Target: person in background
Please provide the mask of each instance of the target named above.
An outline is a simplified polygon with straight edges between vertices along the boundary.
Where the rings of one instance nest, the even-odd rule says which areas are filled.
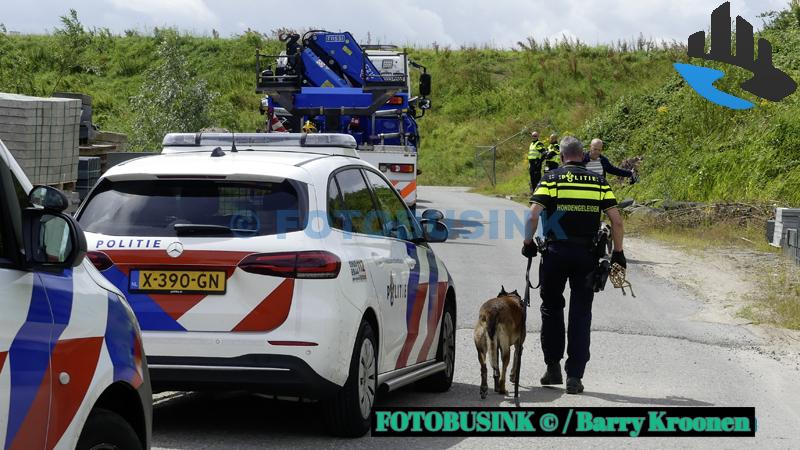
[[[529,147],[528,154],[530,185],[531,195],[541,179],[542,165],[544,155],[547,150],[544,144],[539,139],[539,135],[538,131],[533,131],[531,134],[532,142]]]
[[[637,181],[637,177],[634,172],[614,166],[602,153],[604,148],[604,143],[600,138],[596,138],[591,141],[589,152],[585,152],[583,161],[586,165],[586,169],[599,175],[605,178],[607,173],[621,177],[630,178],[632,184]]]
[[[549,138],[550,145],[548,147],[544,157],[545,168],[545,172],[558,168],[560,164],[560,148],[558,142],[558,134],[551,134]]]

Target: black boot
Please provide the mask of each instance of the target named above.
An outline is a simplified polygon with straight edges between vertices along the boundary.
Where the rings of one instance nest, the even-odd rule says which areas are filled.
[[[566,384],[566,392],[569,394],[578,394],[584,392],[584,387],[582,383],[581,378],[573,377],[568,377]]]
[[[563,381],[560,364],[559,363],[547,364],[547,369],[545,373],[540,380],[542,385],[552,385],[563,384]]]

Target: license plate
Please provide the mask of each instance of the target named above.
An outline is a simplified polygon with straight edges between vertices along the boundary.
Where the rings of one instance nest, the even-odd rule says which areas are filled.
[[[130,291],[182,293],[222,294],[226,293],[226,273],[222,271],[178,271],[156,270],[130,270]]]

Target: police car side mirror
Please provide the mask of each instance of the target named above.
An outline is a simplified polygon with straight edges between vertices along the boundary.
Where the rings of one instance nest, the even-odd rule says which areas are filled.
[[[84,233],[76,221],[72,217],[55,210],[34,208],[29,208],[23,211],[23,238],[27,267],[34,269],[49,270],[59,270],[72,268],[81,264],[87,252],[87,243]]]
[[[425,219],[435,221],[440,221],[444,219],[444,215],[441,211],[434,209],[426,209],[422,214],[422,219]]]
[[[49,210],[60,212],[66,210],[69,205],[69,201],[66,195],[59,190],[49,186],[40,185],[33,188],[29,194],[28,198],[31,205],[40,207]]]
[[[449,231],[448,227],[442,221],[424,218],[424,212],[423,214],[423,219],[419,222],[422,228],[425,241],[431,243],[440,243],[444,242],[448,239]]]

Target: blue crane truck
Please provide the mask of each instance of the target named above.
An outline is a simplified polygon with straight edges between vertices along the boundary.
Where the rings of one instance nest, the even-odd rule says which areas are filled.
[[[265,117],[266,132],[297,132],[313,130],[321,132],[350,134],[357,140],[359,156],[381,170],[392,183],[412,210],[416,207],[416,179],[418,174],[417,153],[419,149],[420,137],[416,119],[421,118],[430,107],[431,77],[425,67],[409,59],[407,55],[395,46],[379,45],[359,45],[350,32],[333,32],[314,30],[304,34],[288,33],[279,36],[286,48],[278,55],[256,54],[257,92],[265,94],[260,108]],[[418,95],[412,97],[410,68],[420,70]]]

